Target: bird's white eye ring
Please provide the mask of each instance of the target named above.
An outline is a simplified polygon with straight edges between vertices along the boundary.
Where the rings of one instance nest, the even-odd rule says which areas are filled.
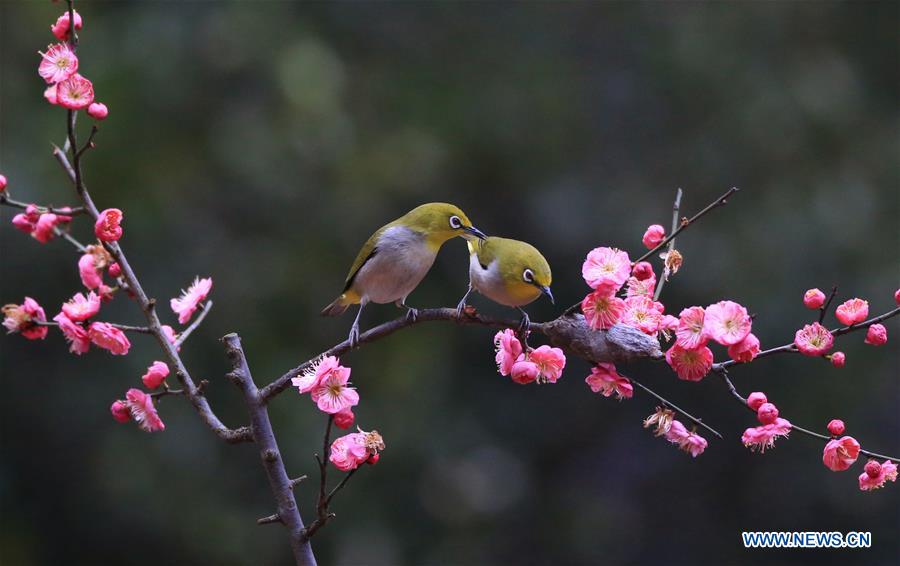
[[[460,218],[454,215],[450,217],[449,222],[451,228],[456,229],[457,229],[461,228],[462,224]]]
[[[531,269],[525,269],[523,273],[523,280],[527,283],[533,283],[534,281],[534,275]]]

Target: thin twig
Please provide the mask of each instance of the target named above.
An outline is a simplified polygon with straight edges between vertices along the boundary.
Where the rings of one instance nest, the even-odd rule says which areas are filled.
[[[678,229],[679,221],[680,205],[683,192],[681,188],[678,188],[673,206],[673,213],[671,233],[675,233]],[[668,272],[665,268],[659,280],[654,296],[654,301],[658,301],[661,295],[662,289],[664,284],[668,278]],[[675,238],[673,237],[669,240],[668,253],[671,253],[675,248]]]
[[[132,332],[146,334],[153,334],[153,330],[148,327],[127,325],[115,323],[108,323],[113,327],[126,332]],[[52,321],[43,321],[33,320],[32,322],[36,325],[40,326],[57,327],[60,325],[56,322]]]
[[[837,285],[834,285],[830,294],[827,300],[820,309],[820,312],[818,322],[821,324],[824,320],[830,305],[835,297],[837,293],[838,289]]]
[[[204,306],[200,308],[200,313],[188,327],[181,333],[179,335],[175,342],[176,349],[181,347],[194,330],[200,326],[213,306],[213,301],[207,300]]]
[[[719,432],[702,422],[702,419],[693,416],[682,409],[673,403],[658,394],[646,386],[631,377],[627,377],[630,381],[642,389],[647,393],[659,400],[663,405],[672,409],[697,425],[702,427],[709,431],[716,436],[721,439],[723,438]]]
[[[66,231],[62,230],[57,226],[54,226],[54,233],[59,236],[71,243],[75,247],[78,252],[83,253],[87,253],[88,251],[86,246],[79,241]]]
[[[85,214],[86,210],[82,207],[55,207],[51,205],[36,205],[38,213],[50,213],[67,216],[75,216]],[[14,200],[10,198],[6,191],[0,194],[0,204],[8,207],[20,209],[26,209],[33,204]]]

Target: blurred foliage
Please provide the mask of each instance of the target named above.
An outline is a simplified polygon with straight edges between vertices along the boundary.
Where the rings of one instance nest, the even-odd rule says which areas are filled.
[[[678,241],[686,264],[663,294],[671,311],[728,297],[750,306],[764,347],[785,343],[810,316],[799,299],[812,286],[869,298],[873,313],[889,309],[898,280],[898,6],[897,2],[717,3],[489,3],[83,2],[82,68],[111,112],[86,163],[86,179],[99,206],[125,209],[125,246],[148,291],[165,303],[196,275],[213,275],[216,307],[182,352],[196,377],[210,379],[209,397],[222,418],[233,426],[246,420],[217,338],[232,330],[241,332],[257,382],[264,383],[344,337],[352,320],[316,316],[335,294],[358,247],[374,229],[423,201],[446,200],[459,204],[482,230],[536,243],[555,269],[554,292],[564,306],[582,298],[580,263],[589,248],[607,243],[638,252],[645,225],[668,222],[675,187],[685,188],[684,212],[692,213],[732,185],[742,192]],[[494,373],[490,330],[433,323],[344,357],[362,394],[358,424],[382,431],[388,447],[378,466],[357,475],[335,505],[338,518],[313,541],[322,564],[771,563],[894,563],[900,551],[897,485],[876,493],[860,493],[854,471],[835,475],[820,464],[821,443],[795,436],[760,457],[738,442],[753,417],[736,407],[716,379],[684,384],[655,363],[625,368],[727,434],[695,461],[639,428],[656,404],[641,394],[622,404],[590,394],[582,381],[588,366],[574,359],[556,386],[518,387]],[[66,353],[62,338],[53,332],[45,343],[0,339],[2,437],[0,554],[3,564],[276,564],[290,561],[283,531],[252,522],[273,511],[270,494],[253,448],[225,446],[205,430],[182,399],[163,400],[166,433],[151,436],[113,422],[107,409],[160,354],[150,340],[135,336],[133,353],[122,360],[95,351],[80,360]],[[839,341],[849,360],[843,371],[817,360],[777,357],[732,372],[740,391],[765,390],[791,421],[820,429],[835,416],[872,450],[899,451],[897,322],[891,321],[892,344],[875,351],[856,334]],[[68,204],[74,197],[48,150],[64,135],[64,114],[44,102],[36,65],[61,5],[7,0],[0,4],[0,165],[17,199]],[[78,288],[75,256],[63,242],[42,246],[13,230],[4,208],[0,233],[2,302],[34,296],[51,312]],[[323,423],[310,401],[288,393],[271,404],[272,416],[291,474],[312,474]],[[873,548],[866,551],[744,551],[738,533],[747,530],[873,531]],[[410,303],[417,306],[455,305],[467,283],[465,246],[451,241]],[[104,309],[105,319],[140,322],[134,304],[119,300]],[[364,327],[398,315],[393,306],[367,308]],[[542,301],[528,309],[537,321],[555,316],[555,308]],[[315,491],[305,485],[296,494],[308,519]],[[81,221],[73,229],[86,240],[91,228]],[[476,298],[482,311],[505,312]]]

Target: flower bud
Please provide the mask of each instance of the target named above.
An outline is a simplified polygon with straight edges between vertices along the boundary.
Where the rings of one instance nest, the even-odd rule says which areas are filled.
[[[871,458],[866,464],[864,469],[866,474],[871,478],[877,478],[881,473],[882,466],[879,462]]]
[[[370,465],[374,465],[377,464],[380,459],[380,455],[379,453],[375,453],[375,454],[370,455],[368,459],[366,460],[366,464]]]
[[[108,115],[108,109],[106,105],[98,102],[94,102],[88,106],[87,113],[88,115],[98,121],[104,120]]]
[[[845,354],[839,351],[830,355],[830,360],[833,366],[839,368],[844,367],[845,363]]]
[[[355,420],[355,416],[350,406],[334,414],[334,424],[339,428],[346,430],[353,426]]]
[[[655,224],[649,226],[643,235],[642,242],[647,249],[652,249],[658,246],[665,238],[665,230],[661,225]]]
[[[759,422],[765,425],[774,423],[778,417],[779,411],[775,405],[767,402],[760,406],[757,412]]]
[[[635,265],[632,270],[632,275],[637,279],[641,281],[654,277],[654,272],[652,266],[649,262],[643,261],[636,264]]]
[[[826,298],[825,294],[817,288],[813,288],[806,291],[803,298],[804,305],[810,309],[819,309],[824,305]]]
[[[117,399],[111,406],[110,409],[112,415],[115,420],[120,423],[125,423],[131,421],[131,413],[125,402]]]
[[[0,174],[0,192],[1,192],[5,191],[7,184],[7,179],[4,175]]]
[[[747,400],[749,407],[755,411],[758,411],[761,406],[767,402],[767,398],[765,394],[761,392],[753,392],[748,396]]]
[[[843,421],[839,419],[833,419],[828,423],[827,428],[830,433],[835,436],[839,436],[843,434],[845,430],[845,425]]]
[[[118,263],[114,262],[115,263],[110,264],[108,268],[108,273],[110,277],[114,278],[118,278],[121,274],[121,269]]]
[[[871,345],[878,346],[885,344],[887,341],[887,334],[885,326],[881,324],[873,324],[868,329],[864,342]]]

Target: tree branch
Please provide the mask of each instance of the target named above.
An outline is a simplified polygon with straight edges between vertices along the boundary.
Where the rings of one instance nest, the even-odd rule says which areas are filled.
[[[212,308],[213,304],[213,301],[207,300],[204,306],[200,308],[200,311],[192,323],[182,332],[178,336],[175,342],[176,351],[184,343],[194,330],[200,326]]]
[[[673,234],[677,231],[679,224],[679,219],[680,205],[683,192],[681,188],[678,188],[673,206],[673,212],[671,233]],[[658,283],[654,296],[654,301],[659,301],[664,284],[668,279],[668,271],[664,269]],[[675,248],[675,238],[673,237],[669,240],[668,251],[670,254]]]
[[[44,206],[40,205],[35,205],[38,209],[38,213],[51,213],[59,215],[72,216],[77,216],[86,213],[84,207],[55,207],[51,205]],[[0,192],[0,204],[8,207],[26,210],[31,204],[14,200],[8,196],[8,191]]]
[[[298,509],[293,491],[293,485],[286,472],[268,414],[266,406],[252,378],[240,338],[237,334],[231,333],[222,338],[226,348],[226,353],[232,365],[232,371],[227,375],[241,390],[250,415],[253,439],[258,448],[261,460],[277,505],[277,512],[273,517],[277,516],[279,521],[288,529],[290,541],[296,563],[304,566],[317,564],[305,534],[305,528]]]

